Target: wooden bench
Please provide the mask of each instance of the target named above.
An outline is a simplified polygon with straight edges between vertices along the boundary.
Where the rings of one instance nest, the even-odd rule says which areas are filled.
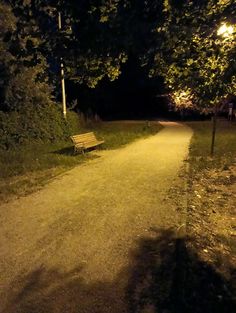
[[[74,151],[76,152],[80,151],[84,153],[84,150],[97,146],[105,142],[101,140],[100,141],[96,138],[93,132],[88,132],[90,133],[87,133],[76,135],[70,137],[72,141],[74,144]]]

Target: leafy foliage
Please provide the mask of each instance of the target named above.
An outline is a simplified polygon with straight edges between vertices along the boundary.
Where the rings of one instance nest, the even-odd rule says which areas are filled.
[[[32,24],[36,26],[40,35],[41,41],[37,43],[37,53],[41,53],[54,66],[50,68],[52,76],[60,75],[59,67],[62,58],[65,66],[65,74],[67,78],[72,79],[80,83],[84,83],[93,88],[105,76],[112,80],[116,79],[120,72],[120,68],[122,63],[126,62],[127,58],[126,54],[123,48],[119,43],[119,36],[115,35],[117,29],[116,24],[113,19],[109,19],[117,9],[119,1],[97,1],[93,0],[87,1],[77,1],[73,0],[67,1],[56,1],[52,0],[46,1],[42,0],[34,1],[27,1],[15,0],[13,7],[14,11],[20,21],[22,26],[27,30],[26,25]],[[58,15],[60,11],[62,18],[62,28],[58,30]],[[30,41],[31,48],[35,49],[36,47],[33,41]]]
[[[18,110],[25,105],[44,105],[52,101],[52,89],[48,83],[48,76],[47,71],[48,67],[46,59],[41,52],[37,50],[42,41],[40,35],[36,22],[31,21],[29,24],[17,17],[11,7],[3,2],[0,2],[1,9],[0,12],[0,18],[4,25],[0,31],[0,70],[0,92],[1,98],[0,109],[5,111]]]
[[[234,22],[235,10],[235,1],[193,1],[187,2],[165,1],[165,8],[162,13],[166,16],[166,21],[162,26],[158,25],[155,30],[156,36],[156,45],[149,49],[148,57],[153,59],[153,66],[150,72],[151,76],[162,74],[170,91],[182,90],[186,88],[190,90],[198,107],[205,110],[210,109],[230,93],[234,94],[236,90],[235,79],[236,72],[235,51],[235,33],[229,38],[220,38],[217,34],[217,30],[220,26],[222,22]]]
[[[177,110],[180,109],[185,109],[192,108],[193,110],[194,106],[193,101],[193,97],[192,93],[190,89],[184,88],[186,89],[181,90],[177,90],[172,93],[171,96],[172,103],[174,103]]]
[[[52,89],[47,82],[41,81],[37,79],[38,71],[42,70],[36,66],[30,68],[22,67],[21,71],[16,74],[15,76],[10,79],[8,85],[6,89],[5,98],[5,107],[9,110],[13,110],[18,111],[25,107],[30,107],[34,108],[38,106],[44,106],[48,105],[52,103],[52,95],[51,97]]]
[[[50,142],[61,140],[68,140],[69,136],[78,132],[81,126],[79,117],[76,113],[68,112],[67,122],[64,120],[60,111],[59,107],[55,106],[55,103],[41,107],[25,106],[18,112],[14,111],[6,113],[0,111],[0,148],[4,149],[8,149],[16,147],[20,144],[26,144],[33,141]]]
[[[63,57],[67,77],[75,80],[80,83],[84,83],[93,88],[106,74],[110,80],[116,79],[120,72],[121,63],[125,62],[127,58],[125,53],[116,47],[116,42],[111,40],[110,29],[107,25],[102,26],[101,15],[106,13],[101,6],[106,4],[95,1],[77,3],[76,1],[39,1],[17,0],[13,1],[0,1],[0,84],[0,133],[0,147],[7,148],[32,140],[47,140],[52,141],[66,138],[73,133],[78,131],[78,117],[70,112],[66,123],[63,119],[54,99],[52,84],[59,73],[59,65],[56,69],[55,64],[60,64]],[[58,30],[58,12],[63,9],[63,27],[61,31]],[[91,9],[96,2],[98,13]]]
[[[53,102],[53,89],[49,86],[53,84],[60,74],[60,65],[62,58],[65,66],[65,74],[67,78],[94,88],[102,78],[107,77],[112,81],[117,78],[121,71],[122,63],[126,62],[129,54],[139,56],[143,65],[148,69],[150,77],[162,75],[165,79],[167,87],[173,98],[179,97],[184,89],[185,93],[184,106],[188,107],[193,104],[203,110],[211,109],[214,105],[229,94],[235,92],[236,87],[235,34],[230,38],[222,38],[217,35],[217,30],[223,22],[234,23],[236,8],[233,0],[187,1],[165,0],[161,1],[153,0],[142,1],[124,0],[68,0],[39,0],[35,1],[25,0],[5,1],[1,0],[0,61],[0,85],[1,109],[7,111],[18,110],[25,105],[45,105]],[[60,11],[62,16],[62,28],[58,30],[58,15]],[[181,108],[182,100],[177,103],[177,107]],[[192,96],[186,101],[186,93]]]

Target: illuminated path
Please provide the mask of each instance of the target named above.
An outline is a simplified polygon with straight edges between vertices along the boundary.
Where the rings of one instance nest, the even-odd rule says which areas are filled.
[[[184,208],[180,214],[173,199],[166,197],[171,187],[178,185],[185,189],[185,182],[178,174],[188,153],[188,148],[192,132],[188,127],[175,123],[164,123],[164,128],[156,135],[136,142],[118,150],[97,152],[101,157],[77,167],[56,179],[39,192],[1,206],[0,213],[0,313],[13,313],[118,313],[127,312],[125,306],[130,292],[127,282],[135,267],[132,254],[134,249],[138,250],[143,238],[153,238],[156,228],[179,227],[184,221]],[[180,206],[184,207],[185,200],[183,195],[183,201]]]

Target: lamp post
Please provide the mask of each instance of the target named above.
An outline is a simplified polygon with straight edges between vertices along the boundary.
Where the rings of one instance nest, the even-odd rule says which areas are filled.
[[[217,35],[222,37],[224,43],[229,43],[229,41],[233,39],[233,36],[235,31],[234,26],[226,23],[224,23],[218,28],[217,33]],[[216,127],[216,121],[217,119],[218,107],[216,103],[214,107],[213,124],[212,133],[211,152],[211,156],[213,156],[214,152],[215,141]]]
[[[61,80],[62,96],[62,103],[63,115],[66,120],[67,109],[66,111],[66,93],[65,89],[64,66],[63,60],[61,57],[60,69],[61,67]],[[59,12],[58,15],[58,27],[60,31],[62,27],[62,25],[61,12]]]

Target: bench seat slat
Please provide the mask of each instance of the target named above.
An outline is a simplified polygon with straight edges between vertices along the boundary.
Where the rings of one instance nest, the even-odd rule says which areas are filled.
[[[99,145],[105,142],[103,141],[97,141],[95,142],[91,142],[85,143],[84,147],[87,148]]]
[[[76,135],[70,136],[73,138],[79,138],[77,139],[82,138],[86,137],[84,138],[89,137],[91,136],[94,137],[96,136],[92,133],[85,133],[87,134]]]
[[[72,141],[74,144],[75,151],[79,151],[78,150],[82,151],[89,148],[97,146],[105,142],[102,140],[97,140],[97,139],[92,131],[88,133],[76,135],[70,137]]]
[[[94,138],[95,136],[91,134],[83,136],[81,135],[77,136],[73,136],[73,138],[77,139],[86,138],[90,138],[90,137]]]
[[[77,142],[91,139],[96,139],[95,136],[89,136],[85,137],[75,137],[71,138],[75,141],[79,141]]]

